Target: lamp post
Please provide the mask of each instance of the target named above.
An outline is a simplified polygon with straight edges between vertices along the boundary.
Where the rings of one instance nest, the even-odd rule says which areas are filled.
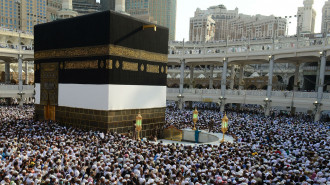
[[[136,126],[135,124],[136,128],[136,131],[138,136],[137,140],[140,140],[140,133],[142,129],[142,117],[140,113],[140,111],[136,117]]]
[[[222,144],[225,140],[224,138],[225,134],[228,130],[228,117],[226,115],[225,113],[225,115],[222,119],[222,128],[221,129],[223,133],[223,137],[221,141]]]
[[[179,100],[178,101],[178,107],[181,111],[183,108],[183,100],[184,96],[181,94],[180,94],[177,96]]]
[[[195,107],[195,110],[193,112],[193,118],[194,126],[192,130],[196,130],[196,123],[198,120],[198,114],[197,107]]]
[[[222,96],[220,96],[219,100],[221,101],[219,102],[220,108],[220,112],[221,112],[225,111],[223,109],[225,108],[222,109],[223,104],[224,105],[226,98]]]
[[[265,98],[264,103],[265,101],[265,115],[269,115],[270,109],[269,111],[270,107],[270,103],[273,101],[268,98]]]
[[[314,121],[319,121],[321,116],[320,112],[320,108],[322,104],[323,103],[321,103],[317,101],[316,100],[313,104],[315,107],[315,116]]]
[[[19,35],[18,46],[19,46],[18,61],[18,69],[19,77],[18,75],[19,85],[19,92],[18,94],[22,93],[23,89],[22,72],[22,61],[21,46],[22,48],[21,41],[21,29],[22,31],[21,25],[21,21],[20,17],[22,12],[21,11],[21,2],[20,0],[16,0],[15,3],[16,4],[19,6],[19,22],[18,20],[19,26],[18,24],[19,29],[18,31]],[[20,107],[22,107],[23,103],[21,97],[19,104]]]
[[[19,93],[16,93],[20,96],[19,105],[21,108],[23,105],[23,96],[25,93],[24,94],[21,90]]]

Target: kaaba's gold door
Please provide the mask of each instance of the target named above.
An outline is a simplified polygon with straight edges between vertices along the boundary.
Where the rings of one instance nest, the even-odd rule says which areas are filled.
[[[55,121],[55,106],[47,105],[48,106],[44,106],[44,116],[45,120],[51,120]]]
[[[58,63],[42,63],[41,66],[41,75],[40,77],[41,89],[40,104],[44,106],[44,119],[47,120],[55,120],[55,108],[58,104]]]

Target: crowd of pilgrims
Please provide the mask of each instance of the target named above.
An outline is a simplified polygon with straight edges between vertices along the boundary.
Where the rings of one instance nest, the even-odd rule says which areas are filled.
[[[178,144],[172,144],[166,145],[161,142],[138,141],[116,133],[105,133],[94,131],[87,131],[66,127],[54,122],[41,122],[33,120],[34,112],[34,106],[25,106],[21,108],[14,106],[0,106],[0,184],[29,184],[71,184],[84,185],[88,184],[147,185],[161,184],[180,185],[209,185],[213,184],[218,185],[240,184],[244,185],[265,184],[297,184],[301,185],[316,184],[325,185],[330,183],[329,122],[314,123],[309,115],[301,113],[293,117],[286,114],[275,111],[268,117],[264,116],[260,107],[246,106],[236,109],[227,108],[226,113],[230,121],[228,133],[236,140],[232,143],[224,142],[213,145],[203,144],[184,145]],[[202,103],[194,103],[198,108],[199,114],[198,129],[213,132],[220,132],[220,126],[222,115],[216,107],[210,107]],[[192,118],[192,109],[180,111],[171,102],[166,110],[166,126],[173,125],[179,128],[189,128],[193,127]]]

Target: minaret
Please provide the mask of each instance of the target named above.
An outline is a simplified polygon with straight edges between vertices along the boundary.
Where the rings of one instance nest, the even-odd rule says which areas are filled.
[[[115,11],[120,12],[125,12],[125,0],[116,0],[115,3]]]
[[[304,3],[304,7],[299,7],[297,16],[298,14],[297,20],[298,24],[297,32],[298,30],[300,34],[303,33],[314,33],[315,23],[316,12],[313,8],[314,0],[304,0],[303,5]]]
[[[63,0],[62,3],[62,9],[65,10],[72,10],[72,0]]]
[[[57,14],[59,19],[63,19],[75,17],[79,14],[77,13],[79,12],[73,11],[72,6],[72,0],[63,0],[62,3],[62,9],[57,12]]]
[[[127,10],[125,8],[125,0],[115,0],[115,11],[120,13],[123,14],[130,15],[124,11]]]

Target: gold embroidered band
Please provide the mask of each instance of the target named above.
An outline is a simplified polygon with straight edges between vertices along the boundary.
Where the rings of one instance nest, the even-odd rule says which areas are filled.
[[[133,71],[138,71],[138,63],[129,62],[123,61],[122,65],[122,69],[124,70]]]
[[[102,56],[109,55],[123,57],[134,59],[150,61],[155,62],[167,63],[168,59],[168,55],[166,54],[162,54],[135,49],[125,47],[116,45],[109,44],[111,45],[96,46],[88,47],[81,47],[61,49],[48,50],[35,52],[34,56],[36,61],[37,60],[43,59],[60,58],[70,58],[79,57]]]
[[[98,60],[94,60],[92,61],[83,61],[65,62],[65,69],[97,69],[98,67]]]
[[[157,65],[153,65],[147,64],[147,72],[152,73],[159,73],[159,66]]]

